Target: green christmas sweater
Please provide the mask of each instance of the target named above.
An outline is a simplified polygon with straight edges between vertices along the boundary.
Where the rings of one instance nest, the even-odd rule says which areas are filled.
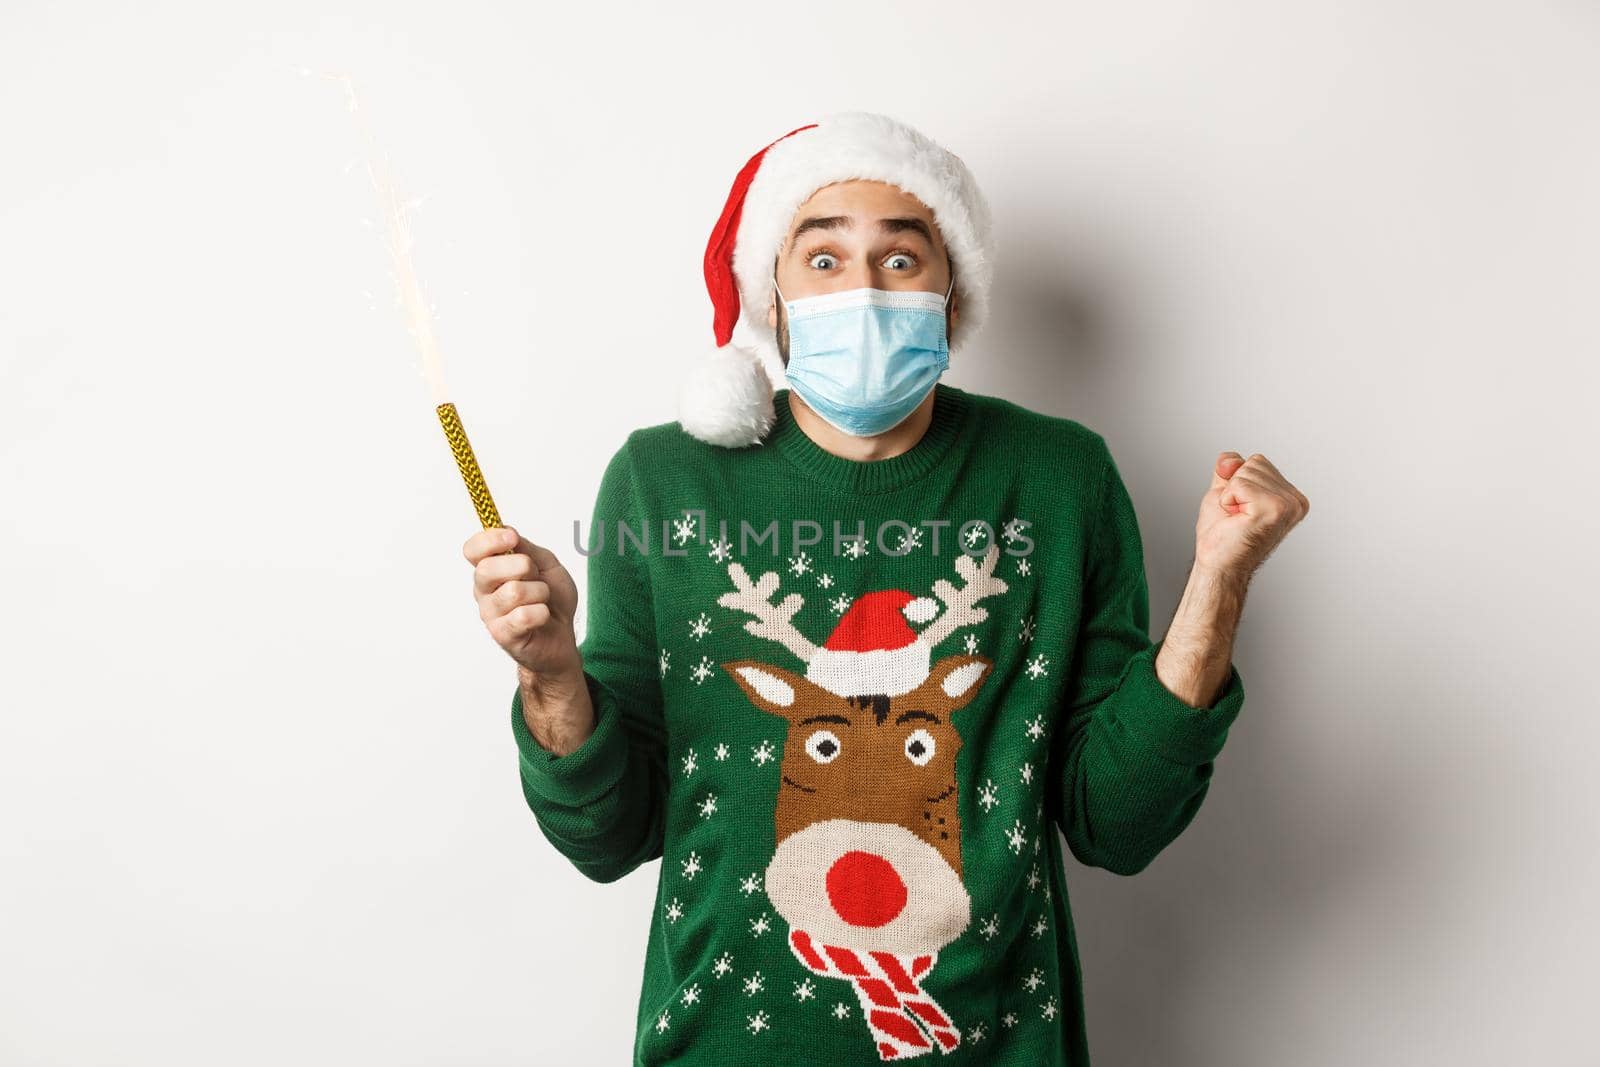
[[[1165,688],[1155,673],[1142,545],[1133,504],[1103,437],[1081,423],[938,383],[931,427],[905,454],[858,462],[823,451],[795,424],[785,389],[776,394],[777,423],[764,443],[730,450],[696,441],[675,422],[634,430],[607,465],[584,544],[588,581],[583,661],[598,724],[579,749],[557,758],[530,737],[514,690],[511,715],[524,794],[543,836],[588,879],[609,883],[658,858],[656,898],[640,992],[633,1063],[731,1067],[755,1063],[855,1065],[928,1056],[958,1063],[1063,1067],[1088,1064],[1082,976],[1064,876],[1062,841],[1078,861],[1129,876],[1143,869],[1194,819],[1244,692],[1237,668],[1213,705],[1194,709]]]

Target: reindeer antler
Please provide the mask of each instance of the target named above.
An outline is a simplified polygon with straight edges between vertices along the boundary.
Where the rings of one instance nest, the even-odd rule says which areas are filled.
[[[933,586],[933,592],[944,604],[946,610],[919,635],[931,649],[962,627],[982,622],[988,617],[987,609],[977,605],[980,600],[1006,592],[1009,587],[1005,580],[994,575],[1000,551],[998,542],[991,545],[980,564],[965,552],[958,552],[954,560],[956,570],[966,583],[958,590],[946,579],[938,579]]]
[[[734,562],[729,565],[729,573],[736,587],[735,591],[723,593],[717,601],[720,605],[755,616],[743,625],[752,634],[778,642],[808,664],[818,648],[793,624],[793,618],[804,604],[804,598],[799,593],[789,593],[778,605],[770,602],[779,585],[779,575],[772,571],[764,573],[759,580],[752,583],[741,563]]]

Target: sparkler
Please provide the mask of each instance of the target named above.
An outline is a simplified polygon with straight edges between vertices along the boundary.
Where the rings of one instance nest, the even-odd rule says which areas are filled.
[[[407,212],[408,202],[402,199],[375,142],[349,75],[329,71],[324,76],[344,83],[349,111],[354,115],[363,138],[368,170],[384,220],[394,277],[407,328],[416,343],[421,356],[421,364],[439,420],[482,526],[486,529],[503,525],[454,403],[448,400],[440,354],[433,330],[430,308],[424,297],[411,257],[413,243]],[[301,68],[302,76],[311,72]]]

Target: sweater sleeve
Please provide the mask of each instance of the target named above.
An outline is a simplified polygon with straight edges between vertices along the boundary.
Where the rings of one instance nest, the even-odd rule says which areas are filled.
[[[1084,863],[1124,875],[1139,873],[1190,824],[1206,796],[1215,760],[1244,701],[1242,678],[1234,665],[1221,692],[1209,706],[1194,708],[1165,687],[1154,670],[1161,643],[1150,641],[1148,591],[1140,533],[1131,497],[1102,438],[1103,455],[1099,513],[1086,564],[1082,621],[1068,684],[1066,717],[1053,738],[1050,777],[1053,813],[1074,856]]]
[[[640,551],[630,544],[626,555],[618,555],[617,520],[639,530],[629,445],[625,444],[608,463],[597,498],[588,543],[595,545],[599,528],[606,532],[603,544],[587,556],[586,631],[581,646],[585,680],[597,718],[594,732],[574,751],[558,757],[534,740],[524,721],[520,687],[512,695],[512,728],[519,752],[522,792],[543,834],[583,875],[597,882],[612,882],[662,854],[666,789],[665,734],[650,592]]]

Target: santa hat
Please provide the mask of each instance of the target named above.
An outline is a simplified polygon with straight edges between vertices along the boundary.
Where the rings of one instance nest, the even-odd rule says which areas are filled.
[[[914,597],[905,591],[893,589],[868,592],[855,598],[823,646],[816,651],[807,666],[806,678],[839,696],[899,695],[917,687],[929,676],[931,648],[909,627],[908,621],[926,624],[939,612],[940,603],[928,597]]]
[[[960,315],[948,338],[952,354],[979,330],[986,318],[993,271],[994,241],[990,210],[974,178],[962,160],[920,132],[885,115],[864,112],[832,113],[782,136],[751,157],[738,174],[704,253],[705,280],[714,308],[715,351],[700,358],[687,375],[679,397],[679,422],[689,435],[715,445],[734,448],[761,442],[775,421],[773,393],[786,376],[774,329],[766,321],[773,295],[772,267],[796,211],[819,187],[846,180],[874,180],[892,184],[920,199],[931,211],[950,254],[961,296]]]

